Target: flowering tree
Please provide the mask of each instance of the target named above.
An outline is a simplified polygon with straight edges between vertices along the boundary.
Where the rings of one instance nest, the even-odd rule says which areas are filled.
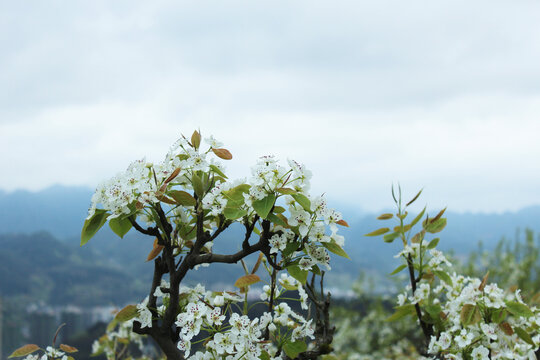
[[[408,215],[406,210],[420,195],[421,191],[410,201],[403,206],[400,189],[398,197],[392,192],[397,209],[397,214],[382,214],[377,218],[384,221],[397,218],[397,225],[391,230],[387,226],[371,232],[367,236],[383,236],[384,241],[389,243],[399,239],[403,244],[403,250],[395,256],[404,261],[392,274],[396,274],[404,270],[408,271],[410,283],[403,293],[399,294],[395,311],[388,320],[395,320],[408,316],[415,316],[427,343],[421,351],[423,355],[435,359],[536,359],[535,352],[540,346],[540,310],[534,306],[529,306],[522,297],[519,288],[512,291],[505,291],[496,284],[488,282],[488,273],[482,279],[458,275],[442,252],[436,249],[440,238],[435,238],[428,241],[427,236],[438,233],[446,227],[446,220],[443,216],[445,208],[434,217],[427,216],[421,223],[422,229],[413,236],[413,228],[422,221],[426,208],[409,223],[404,222]]]
[[[250,180],[229,181],[219,160],[232,160],[232,154],[212,137],[206,139],[207,147],[203,148],[199,132],[195,131],[189,140],[183,137],[172,146],[162,162],[153,165],[144,159],[132,163],[126,170],[100,185],[93,196],[91,206],[81,234],[81,245],[86,244],[106,222],[118,236],[123,237],[131,228],[153,239],[153,248],[147,259],[154,261],[154,274],[148,295],[140,304],[127,306],[118,313],[108,329],[110,333],[94,344],[95,354],[104,353],[111,359],[119,358],[115,339],[126,339],[130,334],[120,335],[128,322],[135,334],[151,336],[168,359],[313,359],[330,351],[334,330],[329,321],[330,294],[323,295],[324,268],[330,269],[329,251],[347,257],[343,250],[344,238],[337,234],[337,225],[348,226],[339,213],[327,207],[324,197],[311,197],[308,192],[311,173],[301,164],[290,160],[285,168],[272,156],[261,157],[252,169]],[[238,292],[210,291],[203,286],[189,287],[181,285],[189,272],[214,263],[235,263],[242,262],[246,274],[235,281]],[[211,245],[234,223],[240,223],[245,230],[239,250],[228,254],[216,253]],[[267,310],[259,317],[250,319],[247,294],[250,286],[265,280],[261,299]],[[259,255],[255,264],[249,271],[243,260],[251,254]],[[299,302],[302,312],[291,309],[291,299]],[[261,268],[267,276],[256,275]],[[310,307],[315,316],[307,316]],[[50,354],[49,359],[60,358]]]

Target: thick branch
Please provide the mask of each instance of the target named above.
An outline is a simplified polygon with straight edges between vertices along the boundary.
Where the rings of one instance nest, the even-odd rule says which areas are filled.
[[[308,360],[312,360],[319,359],[321,355],[328,354],[332,351],[331,344],[333,340],[333,336],[336,328],[331,325],[329,311],[331,294],[328,292],[326,296],[322,295],[321,299],[318,299],[314,284],[315,275],[314,275],[310,284],[306,282],[305,289],[307,294],[314,306],[316,311],[315,320],[316,326],[314,334],[315,336],[315,345],[313,348],[298,355],[297,359]],[[323,284],[324,271],[321,276],[321,295],[324,291]]]
[[[194,258],[192,266],[198,265],[204,263],[236,263],[245,257],[253,253],[260,251],[264,253],[269,253],[269,247],[268,240],[261,238],[257,243],[239,251],[233,254],[228,255],[212,253],[201,254]],[[269,262],[271,261],[267,255]]]

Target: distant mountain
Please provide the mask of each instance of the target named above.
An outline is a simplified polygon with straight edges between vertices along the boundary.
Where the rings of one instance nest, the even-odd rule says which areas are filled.
[[[0,191],[0,233],[29,233],[37,231],[46,231],[57,237],[62,238],[79,234],[88,209],[93,191],[85,187],[68,187],[57,185],[38,192],[31,192],[24,190],[19,190],[9,193]]]
[[[132,231],[123,239],[119,239],[107,228],[102,229],[85,247],[79,248],[79,236],[92,193],[91,189],[57,186],[38,192],[17,191],[10,193],[0,193],[0,233],[31,233],[44,230],[61,240],[55,247],[64,246],[69,256],[76,260],[72,265],[80,264],[101,266],[100,271],[116,271],[117,276],[127,276],[137,289],[148,287],[153,265],[144,261],[152,246],[152,239]],[[400,243],[386,244],[379,238],[369,238],[362,235],[380,227],[396,225],[377,220],[375,215],[366,215],[354,208],[339,207],[351,227],[339,229],[346,238],[346,249],[352,260],[333,256],[332,264],[333,270],[328,275],[329,284],[336,287],[349,287],[351,281],[357,278],[360,271],[386,273],[394,268],[397,260],[392,257],[400,250]],[[478,247],[480,240],[488,250],[502,237],[514,239],[517,230],[528,228],[540,233],[540,205],[502,214],[461,214],[447,211],[448,225],[442,233],[436,235],[441,237],[439,248],[453,251],[458,255],[463,255]],[[203,282],[218,285],[232,284],[241,271],[241,266],[213,265],[212,268],[190,273],[186,281],[190,283]],[[241,247],[242,227],[233,227],[222,234],[215,244],[216,252],[232,253]],[[51,243],[51,238],[43,235],[32,239],[21,235],[21,242],[27,242],[26,251],[32,256],[46,256],[45,245],[38,250],[37,242]],[[16,260],[0,246],[0,257],[5,259],[0,266],[9,269]],[[27,274],[35,272],[29,263]],[[17,288],[17,282],[12,280],[13,286]],[[59,256],[55,261],[62,262]]]
[[[147,286],[142,287],[135,277],[127,272],[119,270],[103,261],[97,253],[89,249],[80,252],[79,247],[59,241],[46,232],[40,232],[27,235],[12,235],[8,234],[0,235],[0,295],[30,300],[34,302],[39,301],[55,305],[67,304],[90,305],[114,305],[141,298]]]

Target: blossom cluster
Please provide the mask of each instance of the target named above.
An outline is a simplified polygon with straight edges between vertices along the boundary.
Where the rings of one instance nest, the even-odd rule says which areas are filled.
[[[307,296],[300,282],[282,272],[274,290],[274,302],[273,311],[264,312],[260,317],[252,319],[246,315],[233,311],[245,298],[239,294],[232,292],[215,292],[207,290],[200,284],[194,287],[180,287],[181,311],[177,316],[175,325],[180,329],[180,337],[177,346],[188,359],[259,359],[264,352],[272,359],[278,360],[282,358],[274,342],[267,340],[271,337],[279,343],[302,341],[306,338],[312,339],[314,332],[312,321],[294,311],[287,302],[280,300],[287,291],[298,291],[301,309],[307,309]],[[129,329],[133,321],[141,322],[141,327],[152,327],[152,315],[147,306],[148,298],[137,306],[137,315],[120,328],[121,333],[112,332],[108,334],[108,340],[119,337],[127,338],[127,334],[122,331]],[[158,308],[158,314],[165,311],[169,296],[165,291],[170,286],[164,280],[155,292],[161,304]],[[192,354],[192,344],[195,339],[197,344],[204,340],[204,350],[199,349]],[[265,285],[261,294],[261,300],[265,301],[269,300],[269,286]],[[103,352],[102,346],[103,340],[94,344],[94,354]],[[140,338],[134,338],[140,342]]]
[[[92,347],[92,356],[97,356],[102,354],[107,357],[108,360],[115,360],[119,354],[126,351],[127,344],[134,344],[137,348],[139,352],[144,353],[144,337],[133,332],[132,329],[134,319],[118,323],[116,326],[110,328],[105,335],[93,342]],[[136,358],[138,360],[150,360],[150,358],[146,356],[141,356]]]
[[[443,283],[433,289],[434,296],[445,299],[441,304],[441,310],[445,315],[444,326],[436,337],[432,335],[428,350],[431,354],[444,353],[450,359],[463,359],[462,353],[467,353],[474,359],[486,359],[489,355],[493,359],[535,359],[534,353],[540,344],[540,334],[536,333],[540,325],[540,311],[535,307],[530,307],[524,303],[518,290],[514,292],[506,292],[495,284],[488,284],[482,287],[482,279],[466,277],[452,273],[451,278],[451,284]],[[472,320],[463,319],[471,313]],[[532,331],[535,335],[531,336]]]
[[[273,223],[272,235],[269,239],[272,254],[281,254],[291,263],[298,265],[302,271],[311,271],[313,267],[320,265],[330,269],[330,251],[343,256],[344,237],[338,234],[337,224],[347,226],[340,213],[328,207],[323,196],[312,197],[309,193],[311,173],[303,164],[288,159],[288,166],[282,166],[274,156],[262,156],[251,169],[251,177],[247,180],[230,181],[224,173],[224,167],[217,158],[230,159],[228,151],[217,147],[223,144],[212,137],[205,139],[209,146],[204,152],[200,144],[200,140],[181,138],[171,148],[162,162],[155,164],[148,162],[144,159],[133,162],[125,171],[100,184],[93,196],[86,222],[91,222],[95,216],[104,214],[107,220],[117,220],[124,223],[128,232],[133,220],[138,217],[149,225],[158,225],[163,221],[156,212],[158,207],[167,208],[168,219],[177,226],[176,237],[172,241],[180,250],[194,238],[196,233],[192,219],[202,210],[206,215],[203,223],[204,229],[216,229],[225,221],[247,223],[259,221],[254,231],[261,232],[260,220],[267,219]],[[287,245],[293,243],[299,244],[293,251],[286,251]],[[205,244],[207,252],[211,251],[212,241]],[[211,154],[216,155],[209,160]]]
[[[55,348],[51,346],[49,346],[44,350],[44,354],[40,357],[38,354],[30,354],[25,357],[24,360],[68,360],[69,356],[65,354],[65,352]]]
[[[420,322],[429,343],[427,350],[434,358],[453,359],[535,359],[535,351],[540,347],[540,309],[525,303],[520,294],[520,290],[512,291],[505,291],[496,284],[488,282],[489,273],[482,279],[457,274],[443,253],[436,249],[439,239],[425,240],[427,234],[440,232],[446,226],[446,219],[441,217],[443,210],[433,219],[426,218],[422,225],[423,229],[411,238],[405,236],[419,220],[422,214],[406,226],[403,221],[407,214],[398,208],[400,223],[393,234],[386,235],[385,240],[400,238],[403,242],[403,249],[395,257],[403,259],[403,263],[394,274],[408,267],[411,281],[403,293],[398,294],[396,312],[391,318],[396,319],[408,315],[418,316],[419,311],[422,315]],[[389,214],[380,216],[386,219],[393,217]],[[382,228],[379,233],[387,230]]]

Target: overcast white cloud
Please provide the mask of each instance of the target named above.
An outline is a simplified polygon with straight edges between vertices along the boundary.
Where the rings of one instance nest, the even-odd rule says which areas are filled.
[[[411,193],[425,186],[426,201],[461,211],[505,211],[540,203],[540,9],[538,1],[381,1],[373,2],[343,1],[206,1],[190,2],[168,1],[48,1],[2,2],[0,10],[0,150],[3,167],[0,188],[11,190],[21,188],[36,190],[56,183],[93,186],[142,155],[157,161],[181,132],[189,134],[195,127],[224,141],[236,157],[229,167],[236,176],[246,176],[256,157],[267,153],[298,159],[314,171],[313,190],[369,211],[390,205],[389,186],[398,181]]]

